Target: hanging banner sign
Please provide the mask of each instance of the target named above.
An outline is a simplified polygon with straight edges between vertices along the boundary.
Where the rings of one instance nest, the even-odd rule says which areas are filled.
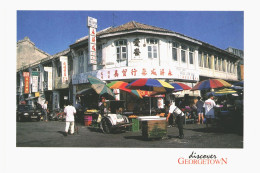
[[[38,92],[38,76],[32,76],[32,92]]]
[[[44,67],[44,70],[48,72],[48,82],[47,87],[48,85],[48,90],[52,90],[52,67]]]
[[[61,56],[60,58],[62,70],[62,82],[63,84],[67,83],[68,79],[68,57],[66,56]]]
[[[157,106],[159,109],[163,109],[164,107],[164,99],[162,98],[158,98],[157,101]]]
[[[29,94],[30,86],[29,88],[30,84],[29,86],[30,78],[30,73],[28,72],[23,72],[24,82],[24,94]]]
[[[39,72],[37,71],[33,71],[31,72],[32,78],[32,92],[38,92],[38,80]]]
[[[89,58],[90,58],[89,60],[90,64],[97,64],[96,49],[96,33],[97,23],[97,19],[90,17],[88,17],[88,21],[89,33],[88,45],[90,46],[88,47],[89,53]]]

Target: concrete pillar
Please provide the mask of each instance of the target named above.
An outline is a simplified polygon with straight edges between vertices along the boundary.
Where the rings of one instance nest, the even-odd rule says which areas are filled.
[[[214,55],[211,55],[211,67],[210,67],[214,72],[215,70],[215,62],[214,57],[215,59]]]
[[[194,65],[196,70],[199,69],[199,65],[198,56],[198,52],[197,48],[194,52]]]
[[[73,104],[75,107],[76,103],[76,87],[77,86],[73,85],[73,95],[72,93],[73,100]]]
[[[204,57],[204,52],[201,52],[201,57],[202,67],[204,68],[205,67],[205,63],[203,62],[205,62]]]
[[[32,69],[30,67],[28,68],[30,75],[29,87],[29,91],[28,98],[32,96],[31,94],[32,90],[31,86],[32,88]]]

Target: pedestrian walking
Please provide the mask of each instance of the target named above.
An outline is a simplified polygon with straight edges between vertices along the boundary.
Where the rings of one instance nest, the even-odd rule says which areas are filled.
[[[202,101],[200,96],[197,97],[198,101],[196,103],[198,118],[198,124],[201,124],[199,123],[203,124],[204,117],[203,113],[204,111],[204,107],[203,109],[204,102]]]
[[[185,138],[184,137],[183,128],[184,117],[185,119],[184,114],[172,101],[170,108],[169,107],[169,112],[167,117],[167,121],[168,121],[171,114],[175,114],[176,116],[176,123],[178,127],[179,131],[179,136],[177,136],[181,139]]]
[[[76,110],[74,106],[72,106],[72,104],[69,100],[68,104],[69,105],[65,107],[64,112],[66,115],[66,121],[65,132],[65,136],[69,135],[68,134],[68,132],[70,127],[70,134],[72,134],[73,136],[74,132],[74,124],[75,126],[74,122],[75,122],[74,114],[76,114]]]
[[[44,117],[44,121],[47,122],[48,120],[48,112],[49,114],[48,105],[48,101],[45,101],[45,102],[42,107],[43,109]]]
[[[213,95],[209,95],[209,96],[208,100],[206,100],[203,106],[205,109],[206,125],[207,129],[208,128],[208,124],[212,124],[213,119],[215,119],[214,107],[216,106],[216,103],[215,103]]]

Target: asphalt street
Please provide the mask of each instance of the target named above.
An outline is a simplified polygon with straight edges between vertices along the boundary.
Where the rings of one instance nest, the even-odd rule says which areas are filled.
[[[205,125],[199,124],[188,124],[184,125],[184,131],[185,139],[177,139],[178,131],[177,127],[167,127],[167,136],[162,139],[152,139],[148,140],[143,138],[141,131],[135,132],[130,131],[116,132],[112,134],[104,134],[98,129],[78,124],[79,132],[78,134],[64,136],[65,122],[53,121],[45,122],[41,121],[39,122],[17,122],[16,146],[19,147],[106,147],[129,148],[243,148],[243,129],[231,129],[216,127],[212,127],[207,130]]]

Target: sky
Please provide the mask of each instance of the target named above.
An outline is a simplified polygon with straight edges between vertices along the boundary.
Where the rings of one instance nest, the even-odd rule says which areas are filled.
[[[24,39],[25,36],[29,37],[32,42],[34,42],[36,47],[52,55],[66,49],[78,39],[87,35],[88,35],[87,18],[89,16],[97,19],[98,25],[97,31],[102,30],[108,27],[121,25],[131,21],[134,21],[174,31],[210,44],[219,48],[224,49],[231,47],[244,50],[244,11],[111,11],[52,11],[47,11],[39,10],[35,11],[29,10],[17,10],[17,41]]]

